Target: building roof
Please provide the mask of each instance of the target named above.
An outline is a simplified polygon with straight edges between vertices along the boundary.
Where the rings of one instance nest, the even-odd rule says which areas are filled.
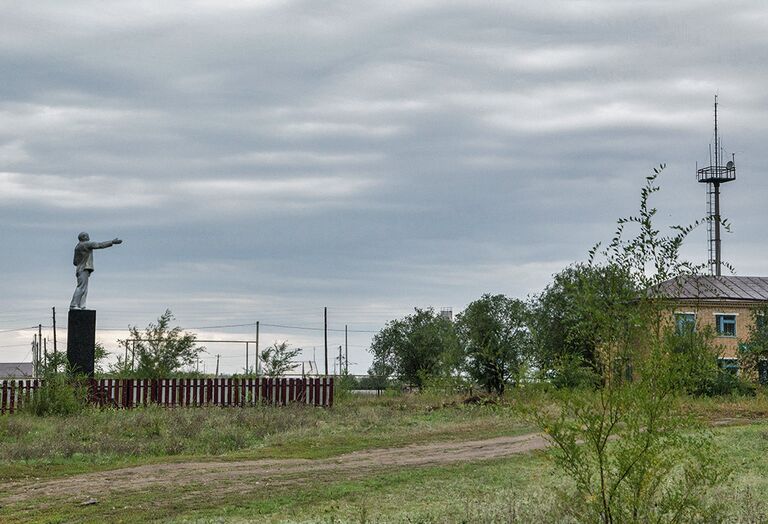
[[[710,300],[759,301],[768,301],[768,277],[726,276],[714,276],[693,275],[677,277],[664,282],[660,285],[661,293],[669,298],[682,299]]]
[[[29,362],[22,362],[20,363],[0,363],[0,378],[32,378],[34,373],[33,363]]]

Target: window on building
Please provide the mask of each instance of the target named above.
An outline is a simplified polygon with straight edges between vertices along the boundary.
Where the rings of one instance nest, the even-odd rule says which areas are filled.
[[[731,358],[718,358],[718,364],[720,368],[734,375],[737,375],[739,370],[739,364],[737,359]]]
[[[768,360],[762,359],[758,362],[758,377],[760,384],[764,385],[768,384]]]
[[[696,315],[693,313],[676,313],[675,316],[676,330],[677,334],[684,334],[694,332],[696,327]]]
[[[735,337],[736,335],[736,315],[731,315],[717,314],[716,317],[716,323],[717,331],[718,335],[722,336]]]

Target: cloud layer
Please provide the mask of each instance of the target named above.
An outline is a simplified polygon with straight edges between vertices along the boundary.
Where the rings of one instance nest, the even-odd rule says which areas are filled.
[[[725,148],[736,153],[740,180],[724,188],[723,208],[735,229],[724,241],[725,255],[741,274],[768,274],[762,221],[768,189],[763,124],[768,116],[763,65],[768,57],[768,9],[760,2],[633,2],[601,1],[481,3],[468,1],[323,2],[276,1],[40,2],[18,4],[5,10],[0,27],[0,230],[3,240],[0,330],[47,322],[50,305],[64,312],[72,289],[71,253],[78,231],[87,230],[96,238],[125,237],[124,245],[99,254],[90,300],[104,329],[146,323],[170,306],[184,326],[206,326],[260,321],[277,325],[322,326],[322,306],[330,306],[333,327],[372,331],[414,306],[462,306],[487,291],[520,296],[539,291],[553,273],[584,255],[593,242],[609,237],[616,217],[633,211],[642,179],[660,161],[669,164],[660,205],[667,223],[687,223],[703,215],[705,189],[694,182],[695,164],[706,160],[711,135],[713,94],[719,93]],[[266,338],[285,338],[306,348],[323,346],[321,332],[273,328]],[[356,371],[365,371],[370,334],[356,333],[351,341]],[[706,257],[705,232],[693,236],[688,255],[700,261]],[[26,345],[30,332],[0,335],[0,346]],[[247,328],[208,332],[208,336],[240,337],[252,331]],[[24,357],[28,347],[8,348],[0,360]],[[237,366],[235,349],[220,350]]]

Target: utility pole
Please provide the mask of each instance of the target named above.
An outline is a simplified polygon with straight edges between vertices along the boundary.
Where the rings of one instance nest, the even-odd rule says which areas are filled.
[[[328,366],[328,338],[327,307],[324,307],[324,346],[325,354],[324,352],[325,362],[325,374],[327,377],[329,371]]]
[[[249,363],[248,359],[249,349],[249,342],[246,342],[245,345],[246,349],[245,358],[245,374],[247,375],[249,372]]]
[[[38,345],[37,338],[37,334],[33,334],[32,355],[33,370],[33,374],[34,374],[36,378],[38,375],[38,371],[36,362],[37,346]]]
[[[36,366],[36,370],[39,375],[39,371],[41,356],[41,351],[43,342],[42,341],[42,326],[40,323],[38,326],[38,340]]]
[[[217,354],[216,366],[215,377],[218,377],[219,373],[219,366],[220,354]]]
[[[257,375],[260,375],[259,344],[259,331],[260,323],[258,320],[256,323],[256,340],[255,344],[256,346],[255,351],[256,367],[256,371]]]
[[[345,324],[345,374],[349,375],[348,374],[348,366],[349,362],[348,357],[348,325]]]
[[[343,346],[339,345],[339,354],[338,358],[339,362],[339,375],[343,374],[342,354],[342,347]]]
[[[46,368],[48,363],[47,342],[47,337],[46,337],[43,342],[43,353],[44,357],[43,360],[43,367]]]
[[[57,345],[56,322],[56,311],[55,307],[52,307],[52,316],[53,338],[53,350],[54,358],[56,357],[57,349]]]

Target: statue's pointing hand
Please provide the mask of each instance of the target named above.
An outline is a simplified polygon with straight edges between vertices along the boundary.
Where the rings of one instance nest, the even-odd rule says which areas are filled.
[[[114,244],[120,244],[124,241],[120,240],[122,239],[116,238],[111,242]]]

